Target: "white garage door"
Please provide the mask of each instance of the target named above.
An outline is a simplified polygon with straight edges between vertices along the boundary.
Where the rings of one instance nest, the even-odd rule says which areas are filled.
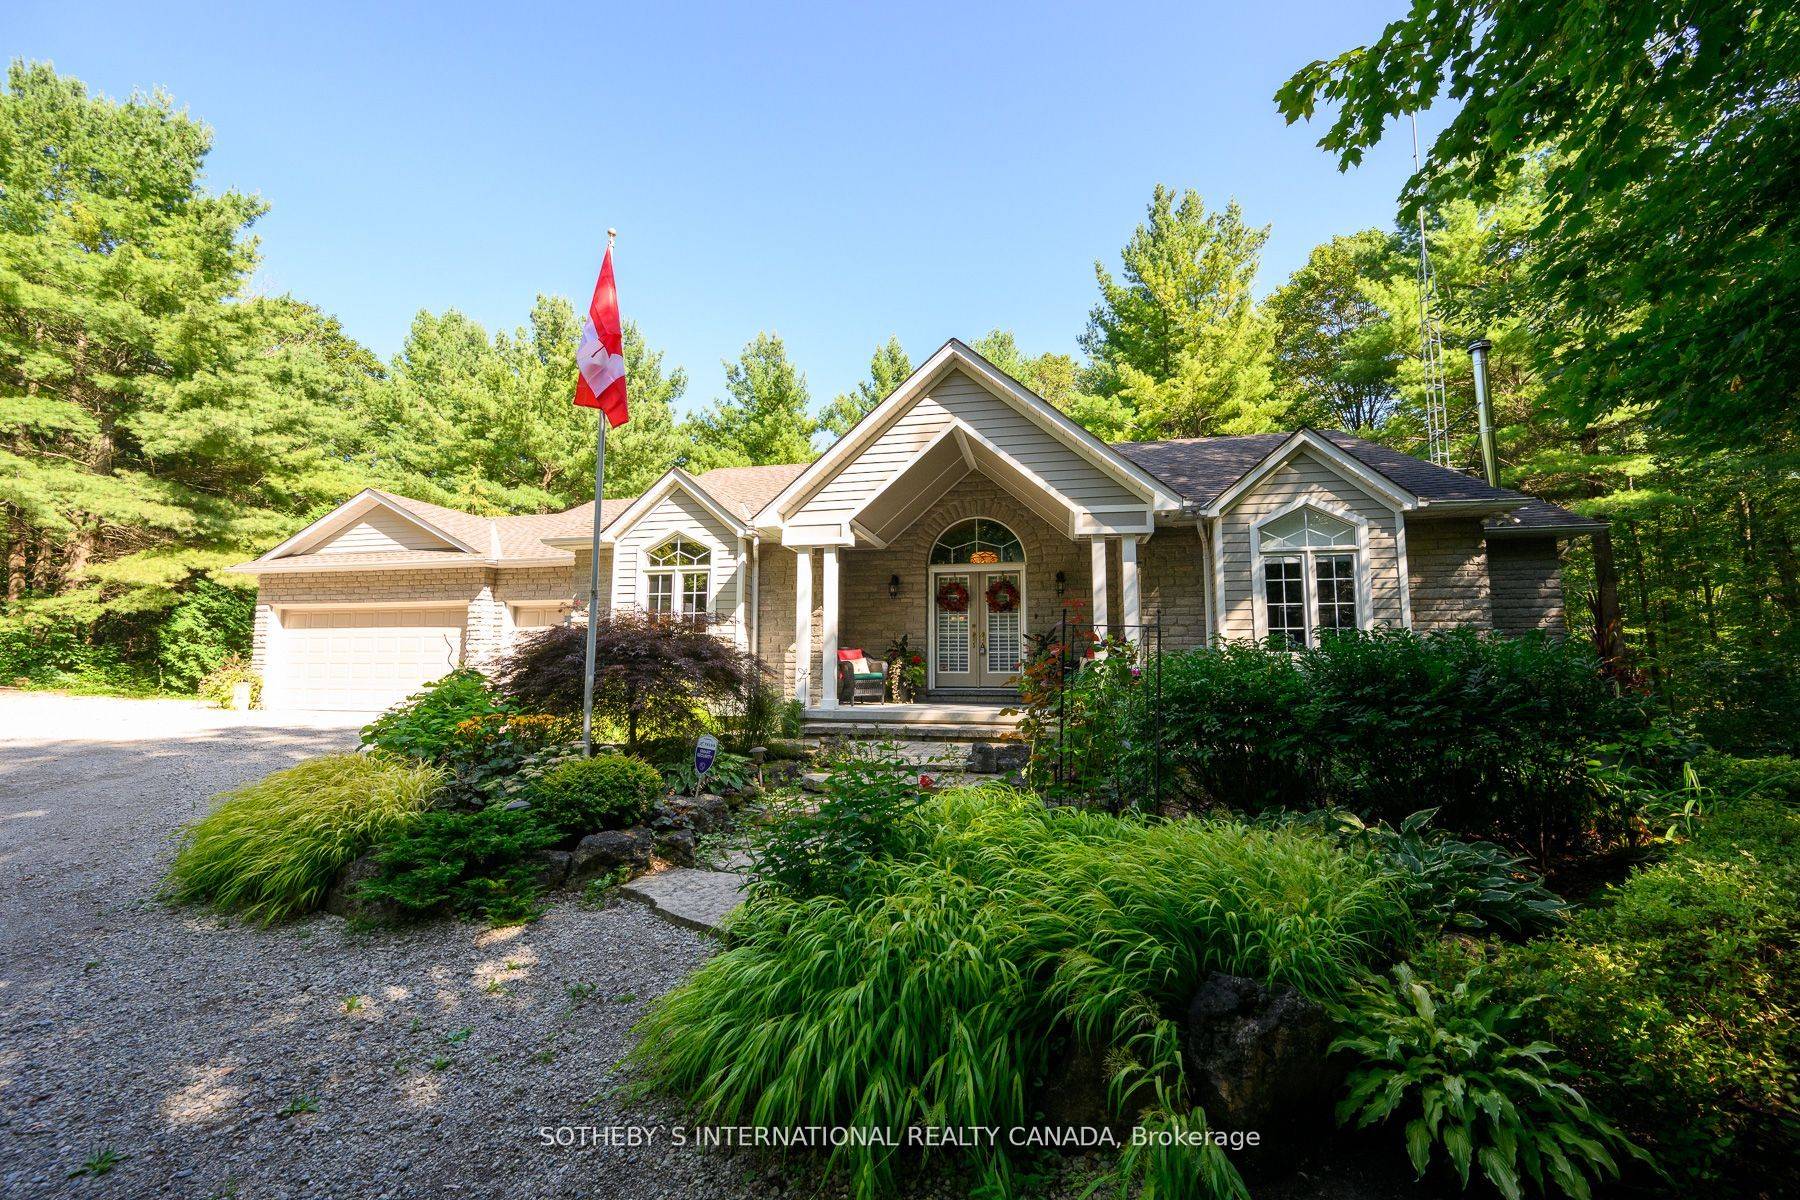
[[[355,610],[329,609],[290,611],[283,614],[277,656],[280,684],[272,707],[360,710],[382,710],[450,671],[460,662],[465,611],[460,608]]]
[[[521,604],[514,607],[514,628],[520,631],[530,631],[562,625],[573,606],[571,601]]]

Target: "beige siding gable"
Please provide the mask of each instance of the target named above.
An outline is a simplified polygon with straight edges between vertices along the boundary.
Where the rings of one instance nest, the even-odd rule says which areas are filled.
[[[740,568],[738,534],[682,487],[675,487],[617,539],[612,548],[611,609],[641,607],[643,555],[679,533],[711,547],[711,611],[722,617],[736,614]]]
[[[935,437],[959,420],[1077,505],[1098,510],[1144,509],[1143,500],[961,369],[953,369],[893,418],[869,444],[814,490],[787,520],[790,528],[833,534],[866,501],[913,460]]]
[[[1223,597],[1220,609],[1225,639],[1249,639],[1256,636],[1255,605],[1258,601],[1253,565],[1253,526],[1297,502],[1312,503],[1327,511],[1347,510],[1367,523],[1368,612],[1364,619],[1378,629],[1403,625],[1402,590],[1396,519],[1392,507],[1341,475],[1335,468],[1309,452],[1302,452],[1254,486],[1221,516]]]
[[[373,553],[405,550],[428,551],[455,551],[455,547],[393,510],[377,506],[343,530],[306,550],[306,554],[343,553]]]

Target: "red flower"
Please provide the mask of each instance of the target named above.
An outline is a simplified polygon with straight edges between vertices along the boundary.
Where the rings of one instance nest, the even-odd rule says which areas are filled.
[[[935,790],[936,786],[936,781],[931,775],[922,773],[919,777],[919,786],[921,790],[929,792]]]
[[[922,656],[915,655],[910,658],[911,665],[923,665],[923,660]]]

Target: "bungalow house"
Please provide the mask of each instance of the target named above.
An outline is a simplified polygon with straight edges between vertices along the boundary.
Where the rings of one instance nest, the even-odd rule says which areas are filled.
[[[1032,634],[1054,626],[1069,605],[1128,637],[1155,620],[1167,650],[1273,636],[1304,645],[1330,629],[1477,627],[1507,634],[1564,628],[1558,543],[1602,526],[1553,505],[1345,434],[1314,432],[1106,444],[955,339],[812,463],[667,473],[642,496],[603,503],[599,606],[702,617],[749,649],[821,718],[836,715],[836,689],[824,686],[842,649],[861,648],[878,657],[902,633],[925,655],[933,698],[991,694],[1009,686]],[[543,516],[483,517],[369,489],[238,570],[258,576],[254,655],[270,706],[377,710],[460,663],[484,666],[522,632],[566,621],[587,603],[592,505]]]

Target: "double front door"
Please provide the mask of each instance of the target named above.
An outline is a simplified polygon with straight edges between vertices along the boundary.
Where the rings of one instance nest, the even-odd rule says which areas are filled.
[[[1018,568],[989,570],[973,567],[951,571],[937,570],[931,579],[933,688],[1000,688],[1013,686],[1022,663],[1024,628],[1024,578]],[[959,597],[966,592],[966,605]]]

